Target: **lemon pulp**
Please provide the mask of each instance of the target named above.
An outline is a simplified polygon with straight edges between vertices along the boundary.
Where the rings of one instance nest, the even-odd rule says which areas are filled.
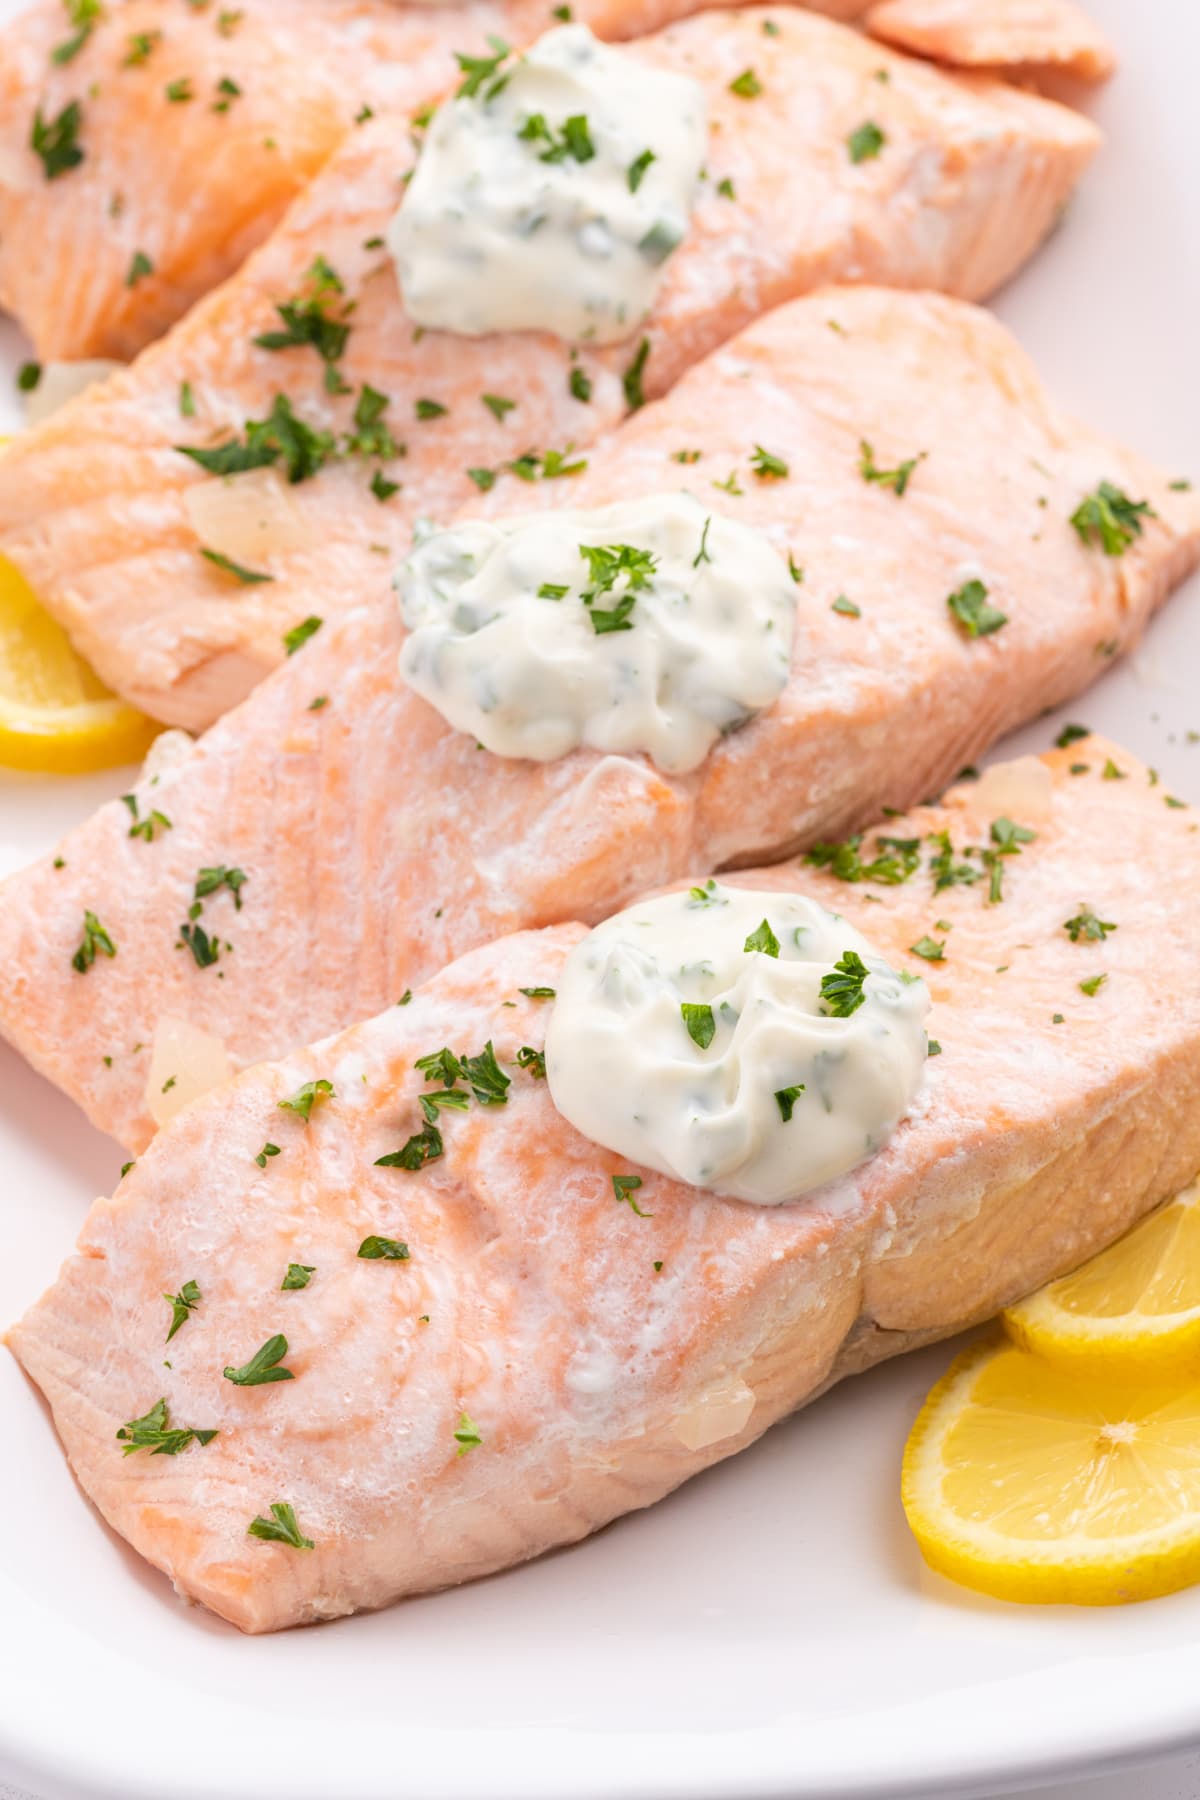
[[[46,613],[23,575],[8,561],[0,557],[0,764],[13,768],[69,773],[90,771],[140,759],[160,727],[109,691],[72,647],[62,627]]]

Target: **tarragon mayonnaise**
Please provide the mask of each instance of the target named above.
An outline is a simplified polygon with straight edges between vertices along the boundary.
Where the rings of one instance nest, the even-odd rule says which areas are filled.
[[[469,73],[457,96],[441,104],[431,124],[415,172],[387,234],[408,314],[419,325],[473,336],[503,330],[546,329],[570,341],[617,342],[637,329],[652,305],[663,263],[685,236],[706,150],[706,94],[696,82],[602,45],[580,24],[551,30],[518,60],[499,59],[484,77]]]
[[[858,932],[814,901],[795,894],[724,887],[713,882],[633,907],[602,923],[570,953],[560,977],[546,1041],[546,1070],[556,1108],[585,1136],[622,1156],[697,1186],[767,1205],[782,1204],[852,1169],[881,1147],[909,1107],[921,1083],[928,1050],[924,1022],[930,1001],[924,982],[896,973]]]
[[[677,774],[698,766],[718,737],[776,700],[788,680],[796,591],[785,563],[762,532],[715,514],[687,494],[668,492],[585,512],[551,510],[495,522],[475,520],[423,537],[397,576],[403,618],[410,631],[399,658],[402,677],[450,722],[498,755],[548,762],[583,744],[606,753],[644,752],[664,771]]]

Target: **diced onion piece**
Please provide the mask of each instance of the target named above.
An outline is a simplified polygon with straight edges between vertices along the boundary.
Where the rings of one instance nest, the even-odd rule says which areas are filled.
[[[185,490],[184,503],[189,520],[201,544],[247,567],[260,570],[270,554],[312,549],[317,538],[312,525],[277,471],[266,466],[237,475],[197,483]]]
[[[159,1127],[164,1126],[193,1100],[228,1081],[233,1071],[223,1040],[178,1017],[163,1015],[156,1024],[145,1094],[146,1109]]]
[[[1053,784],[1050,768],[1037,757],[1030,755],[992,766],[985,770],[978,781],[959,788],[956,795],[972,812],[988,818],[1007,817],[1018,823],[1035,826],[1046,821],[1051,811]]]
[[[688,1450],[697,1451],[739,1434],[747,1424],[755,1407],[756,1398],[752,1390],[738,1378],[731,1378],[709,1389],[690,1407],[672,1421],[673,1433]]]
[[[44,365],[38,385],[29,395],[25,404],[25,419],[28,426],[32,427],[40,424],[85,390],[123,368],[125,364],[109,359],[97,358],[54,362]]]

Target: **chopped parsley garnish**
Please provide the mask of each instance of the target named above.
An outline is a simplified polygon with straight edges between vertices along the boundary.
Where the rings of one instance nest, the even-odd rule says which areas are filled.
[[[1119,928],[1116,923],[1102,921],[1089,906],[1081,906],[1079,913],[1064,923],[1063,929],[1067,932],[1072,942],[1087,941],[1102,941],[1112,932]]]
[[[729,83],[729,91],[740,98],[752,99],[760,96],[764,90],[761,82],[752,67],[749,67]]]
[[[596,635],[634,629],[629,617],[635,607],[637,594],[649,586],[658,566],[658,559],[649,551],[630,545],[593,546],[581,544],[577,547],[589,570],[589,585],[581,594],[581,601],[587,609]],[[599,608],[595,601],[616,594],[616,604],[611,608]]]
[[[779,958],[780,943],[765,917],[756,928],[746,938],[743,948],[745,952],[759,952],[773,958]]]
[[[539,586],[536,597],[557,601],[566,596],[569,591],[569,585],[544,582]]]
[[[291,1504],[283,1502],[275,1502],[270,1505],[271,1519],[256,1514],[247,1529],[247,1534],[268,1541],[282,1543],[295,1549],[314,1549],[314,1541],[301,1533],[295,1512]]]
[[[785,479],[789,473],[789,465],[784,459],[768,451],[759,445],[755,445],[750,460],[753,471],[761,479]]]
[[[98,953],[110,958],[115,956],[117,948],[111,937],[94,912],[85,909],[82,940],[72,959],[72,967],[81,974],[86,974],[94,963]]]
[[[503,422],[508,412],[516,409],[517,401],[501,396],[484,392],[481,396],[482,402],[498,421]]]
[[[148,1449],[153,1454],[177,1455],[195,1442],[204,1447],[218,1435],[217,1429],[170,1427],[168,1403],[165,1398],[161,1398],[145,1415],[128,1422],[117,1430],[116,1437],[124,1446],[123,1453],[126,1457],[141,1449]]]
[[[649,167],[657,159],[653,150],[645,149],[630,164],[627,171],[627,180],[629,191],[634,194],[639,188]]]
[[[1156,516],[1148,501],[1132,501],[1123,491],[1103,480],[1092,493],[1085,496],[1071,516],[1069,521],[1083,544],[1093,546],[1098,545],[1107,556],[1121,556],[1143,532],[1142,518]]]
[[[153,274],[154,266],[150,258],[141,250],[137,250],[133,255],[125,279],[125,287],[133,288],[143,279]]]
[[[990,604],[987,597],[988,591],[983,582],[972,578],[948,596],[946,603],[953,618],[967,638],[974,639],[994,633],[1007,623],[1007,615]]]
[[[181,1327],[190,1317],[193,1310],[201,1301],[201,1292],[195,1280],[188,1280],[182,1285],[178,1295],[164,1294],[163,1297],[172,1309],[172,1318],[166,1340],[168,1344]]]
[[[161,40],[162,32],[157,30],[131,33],[128,38],[128,49],[123,61],[123,67],[135,67],[145,63]]]
[[[722,197],[732,201],[736,199],[736,194],[734,182],[731,177],[724,177],[717,184],[716,192]]]
[[[38,362],[28,361],[20,366],[16,378],[16,386],[19,392],[26,394],[33,392],[39,385],[43,373],[42,366]]]
[[[497,478],[496,471],[480,467],[478,468],[468,468],[467,475],[482,492],[487,492],[493,487]]]
[[[261,1149],[254,1158],[255,1163],[261,1168],[265,1168],[269,1160],[281,1154],[280,1146],[268,1141],[263,1144]]]
[[[587,458],[570,459],[573,446],[569,445],[564,451],[549,450],[542,454],[531,450],[505,465],[509,471],[528,483],[540,478],[545,480],[576,475],[587,468]]]
[[[181,416],[190,418],[195,416],[195,401],[192,385],[189,381],[185,380],[180,383],[179,396],[179,409]]]
[[[194,91],[190,77],[184,76],[173,80],[166,84],[164,91],[168,102],[176,104],[190,102],[194,97]]]
[[[1078,723],[1067,722],[1054,740],[1057,748],[1064,748],[1091,735],[1090,728]]]
[[[375,470],[370,485],[370,490],[376,499],[381,502],[385,502],[394,496],[400,490],[401,484],[387,479],[380,470]]]
[[[231,77],[224,76],[218,81],[216,91],[219,97],[213,102],[212,109],[213,113],[222,114],[227,113],[230,109],[234,100],[241,97],[242,89]]]
[[[489,1039],[481,1053],[461,1058],[462,1073],[471,1089],[475,1099],[481,1105],[502,1105],[506,1103],[508,1089],[511,1084],[510,1079],[503,1074],[496,1060],[492,1043]]]
[[[387,1154],[376,1160],[375,1166],[400,1168],[412,1172],[418,1171],[444,1154],[444,1146],[441,1134],[435,1124],[429,1122],[420,1132],[411,1136],[399,1150]]]
[[[277,1103],[278,1109],[289,1111],[298,1115],[307,1125],[315,1108],[334,1096],[334,1087],[328,1079],[318,1078],[304,1083],[292,1096]]]
[[[216,965],[220,958],[220,943],[216,935],[210,936],[204,927],[193,918],[181,924],[180,931],[182,945],[190,950],[198,968],[203,969]],[[193,908],[197,913],[200,908]]]
[[[530,1046],[522,1046],[517,1053],[516,1061],[518,1066],[529,1071],[534,1079],[544,1079],[546,1075],[545,1050],[538,1050]]]
[[[198,554],[203,558],[242,585],[255,585],[274,582],[275,577],[268,573],[252,570],[238,563],[224,554],[202,546]]]
[[[367,1260],[410,1261],[410,1253],[406,1243],[386,1237],[373,1234],[367,1236],[361,1243],[356,1254],[359,1259]]]
[[[851,162],[856,165],[877,157],[886,143],[886,136],[882,129],[873,121],[867,120],[850,133],[846,140],[847,148]]]
[[[275,1334],[264,1343],[248,1362],[239,1367],[226,1366],[223,1371],[224,1377],[235,1385],[249,1387],[293,1380],[293,1372],[280,1366],[282,1359],[288,1352],[288,1342],[284,1334]]]
[[[924,456],[924,452],[903,461],[891,469],[880,468],[875,462],[873,448],[869,441],[862,439],[859,446],[860,450],[859,472],[864,480],[868,483],[890,488],[898,498],[904,495],[913,473]]]
[[[908,880],[920,865],[920,838],[876,837],[877,855],[867,863],[861,857],[862,835],[856,835],[843,842],[817,842],[807,854],[805,860],[814,866],[828,869],[837,879],[851,883],[867,880],[886,885],[899,885]]]
[[[651,346],[649,337],[642,337],[632,362],[625,371],[622,378],[625,400],[631,411],[640,409],[645,403],[642,381]]]
[[[550,164],[560,164],[569,157],[581,164],[594,159],[595,148],[590,135],[587,117],[581,114],[569,116],[564,122],[556,139],[554,128],[549,126],[543,114],[536,113],[529,116],[516,134],[519,140],[532,143],[544,143],[547,147],[539,153],[539,161]]]
[[[552,999],[556,997],[556,989],[546,986],[535,986],[533,987],[521,987],[517,990],[524,996],[535,999]]]
[[[628,1204],[633,1212],[639,1217],[646,1218],[654,1216],[642,1210],[633,1196],[643,1185],[643,1179],[636,1175],[614,1174],[611,1179],[615,1197],[618,1202]]]
[[[694,907],[729,904],[727,900],[718,888],[715,879],[709,878],[704,884],[692,886],[689,890],[688,905]]]
[[[427,398],[419,398],[415,401],[414,408],[415,416],[420,421],[429,421],[446,415],[449,409],[443,404],[433,399]]]
[[[293,655],[319,631],[323,623],[323,619],[316,615],[309,615],[306,619],[283,635],[282,641],[288,656]]]
[[[673,460],[683,465],[692,465],[698,463],[702,457],[702,450],[683,449],[670,453]]]
[[[172,829],[172,821],[163,813],[156,808],[143,818],[139,818],[139,804],[136,794],[130,793],[121,796],[122,801],[129,810],[132,822],[127,835],[131,838],[139,838],[149,843],[153,842],[161,832]]]
[[[1088,997],[1094,997],[1107,980],[1107,974],[1103,973],[1078,983],[1079,990]]]
[[[945,960],[945,941],[939,942],[928,935],[923,935],[917,942],[909,946],[911,952],[927,961],[934,962],[940,962]]]
[[[575,366],[570,369],[568,380],[569,391],[574,398],[581,402],[586,403],[590,401],[592,396],[593,385],[591,380],[582,368]]]
[[[991,847],[982,850],[981,859],[990,876],[988,901],[992,904],[1002,901],[1003,869],[1001,859],[1018,855],[1024,845],[1035,841],[1036,833],[1031,829],[1017,824],[1007,817],[1003,816],[992,821],[990,828]]]
[[[453,1435],[458,1446],[457,1455],[460,1459],[476,1447],[481,1446],[483,1441],[478,1429],[466,1411],[461,1411],[458,1426]]]
[[[311,347],[326,364],[335,364],[344,356],[350,332],[349,308],[342,307],[335,318],[328,309],[344,294],[344,284],[324,257],[318,256],[304,276],[305,289],[293,299],[275,305],[283,327],[262,333],[252,339],[256,346],[272,351],[280,351],[296,347]]]
[[[494,52],[492,58],[476,57],[456,52],[455,59],[464,77],[457,91],[457,98],[472,98],[483,89],[485,101],[495,98],[507,83],[508,77],[498,73],[503,63],[511,53],[509,46],[498,36],[489,34],[488,41]]]
[[[295,1291],[305,1289],[309,1284],[312,1276],[316,1271],[316,1265],[302,1265],[291,1261],[281,1285],[281,1291]]]
[[[56,46],[51,53],[51,60],[55,65],[62,66],[72,61],[88,40],[96,24],[103,16],[102,0],[65,0],[69,23],[74,29],[72,36]]]
[[[949,830],[944,830],[930,836],[929,841],[937,847],[935,853],[930,860],[929,869],[934,878],[934,894],[957,885],[972,885],[981,879],[981,871],[968,862],[956,862]]]
[[[856,951],[847,949],[834,965],[833,970],[821,977],[820,994],[827,1016],[849,1017],[863,1004],[866,997],[862,987],[870,971]]]
[[[83,162],[84,152],[78,141],[83,115],[79,100],[69,102],[53,119],[45,119],[39,106],[35,113],[30,142],[33,152],[40,158],[47,181],[57,179]]]
[[[194,898],[200,900],[215,894],[223,887],[228,889],[234,899],[235,909],[240,911],[242,906],[241,890],[250,878],[241,868],[216,865],[203,867],[197,873],[194,889]]]
[[[1110,756],[1105,762],[1102,771],[1102,780],[1122,780],[1127,778],[1126,773],[1119,768]]]
[[[246,422],[244,440],[235,439],[210,448],[176,445],[174,449],[190,458],[209,473],[224,476],[272,465],[282,459],[289,483],[296,484],[317,474],[336,449],[332,433],[314,430],[296,416],[287,396],[276,395],[269,415],[263,420]]]
[[[346,453],[390,459],[405,454],[405,446],[396,442],[384,417],[390,402],[387,395],[364,383],[357,398],[354,415],[354,431],[346,436],[343,447]]]
[[[844,593],[838,595],[831,604],[831,610],[845,616],[857,618],[861,617],[861,608]]]
[[[680,1006],[681,1017],[690,1038],[700,1049],[705,1049],[712,1043],[715,1033],[715,1021],[712,1007],[706,1004],[683,1002]]]
[[[801,585],[804,580],[804,570],[802,566],[797,565],[790,550],[787,558],[789,574],[794,584]]]
[[[942,1054],[942,1047],[939,1041],[927,1036],[927,1055],[931,1058]]]
[[[796,1100],[806,1091],[805,1084],[801,1083],[786,1087],[775,1092],[774,1097],[779,1109],[782,1121],[786,1124],[791,1121]]]

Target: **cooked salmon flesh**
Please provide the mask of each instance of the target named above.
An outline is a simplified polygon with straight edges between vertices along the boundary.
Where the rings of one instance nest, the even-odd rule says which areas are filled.
[[[105,1518],[188,1596],[252,1633],[330,1617],[482,1575],[578,1539],[743,1447],[830,1382],[896,1351],[960,1329],[1083,1260],[1193,1176],[1200,1161],[1200,972],[1193,912],[1200,862],[1197,825],[1125,750],[1092,738],[954,789],[943,804],[885,824],[889,841],[913,839],[918,865],[899,886],[840,880],[801,861],[734,878],[754,886],[809,892],[865,932],[894,965],[929,982],[934,1054],[911,1112],[884,1147],[852,1173],[790,1205],[758,1208],[633,1167],[579,1135],[556,1110],[535,1063],[554,1001],[527,993],[553,986],[581,924],[515,935],[472,952],[371,1021],[244,1075],[186,1109],[87,1218],[76,1254],[8,1341],[47,1399],[76,1478]],[[502,1103],[442,1114],[443,1153],[419,1169],[380,1165],[421,1128],[419,1056],[489,1046],[509,1083]],[[953,874],[992,842],[995,820],[1021,827],[999,891]],[[262,1347],[258,1366],[288,1372],[251,1386],[233,1383]]]
[[[987,313],[943,297],[858,288],[822,291],[765,317],[626,423],[573,479],[478,497],[492,511],[563,501],[585,508],[686,486],[713,510],[763,530],[794,570],[798,611],[790,680],[779,701],[717,745],[691,775],[665,776],[644,757],[579,750],[550,764],[498,758],[455,730],[397,674],[402,629],[391,596],[322,626],[252,696],[193,745],[169,734],[125,804],[116,799],[0,890],[0,1031],[122,1143],[137,1149],[198,1083],[172,1082],[180,1042],[201,1038],[207,1082],[372,1014],[469,948],[503,932],[568,919],[594,920],[692,869],[769,860],[936,793],[997,737],[1081,690],[1139,636],[1153,611],[1200,555],[1200,505],[1144,462],[1072,423],[1053,404],[1010,335]],[[89,913],[110,936],[115,951],[76,967]],[[1116,494],[1108,543],[1086,521]],[[902,495],[876,477],[913,463]]]
[[[705,14],[630,46],[621,54],[692,75],[706,88],[711,119],[709,166],[688,237],[672,258],[646,331],[607,351],[575,355],[563,340],[531,331],[476,339],[413,330],[381,240],[417,152],[409,119],[396,111],[360,126],[247,266],[135,363],[17,442],[0,462],[0,544],[108,684],[154,716],[195,730],[208,725],[284,657],[289,631],[313,613],[329,621],[370,597],[386,598],[392,562],[407,549],[415,517],[448,517],[490,480],[512,509],[532,505],[569,480],[582,451],[642,399],[664,394],[684,371],[768,308],[830,280],[941,289],[972,299],[986,295],[1024,262],[1049,229],[1099,142],[1095,127],[1071,111],[993,80],[951,77],[809,13],[779,8]],[[230,443],[286,402],[303,424],[352,450],[228,478],[208,473],[184,452]],[[297,301],[348,327],[336,365],[305,342],[279,349],[280,309]],[[855,158],[855,134],[870,123],[882,134],[876,153]],[[269,579],[245,586],[205,549]],[[386,404],[364,432],[360,409],[368,391]]]

